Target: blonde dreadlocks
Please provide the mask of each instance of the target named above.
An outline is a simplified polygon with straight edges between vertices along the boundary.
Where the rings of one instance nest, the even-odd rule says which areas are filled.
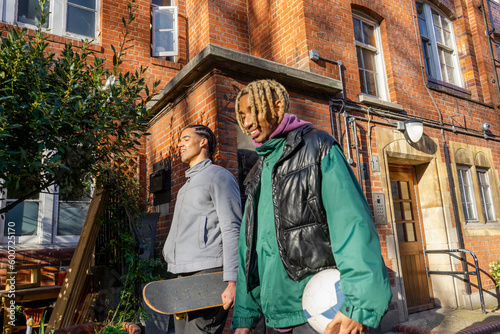
[[[257,123],[257,116],[260,111],[266,119],[277,118],[279,124],[280,123],[285,113],[289,111],[290,101],[289,94],[283,86],[275,80],[266,79],[264,80],[257,80],[250,83],[240,91],[236,99],[235,106],[236,117],[239,125],[245,134],[249,134],[247,130],[244,127],[244,120],[241,113],[240,114],[239,104],[241,97],[248,94],[249,104],[251,108],[252,121],[255,126]],[[278,113],[275,108],[275,100],[281,100],[283,107],[278,115]]]

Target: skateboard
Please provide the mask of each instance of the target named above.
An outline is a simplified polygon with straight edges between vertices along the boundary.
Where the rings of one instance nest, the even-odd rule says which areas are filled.
[[[186,312],[204,309],[213,307],[222,306],[222,294],[227,287],[227,282],[223,282],[223,272],[210,273],[195,275],[165,280],[155,281],[146,285],[143,290],[143,295],[145,303],[154,311],[163,314],[181,314]]]

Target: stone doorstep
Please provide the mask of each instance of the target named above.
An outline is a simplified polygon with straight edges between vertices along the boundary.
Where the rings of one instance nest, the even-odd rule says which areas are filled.
[[[495,321],[490,323],[477,326],[472,328],[461,330],[456,332],[452,331],[434,331],[426,330],[402,324],[394,325],[394,331],[410,334],[487,334],[492,333],[496,331],[500,331],[500,321]]]

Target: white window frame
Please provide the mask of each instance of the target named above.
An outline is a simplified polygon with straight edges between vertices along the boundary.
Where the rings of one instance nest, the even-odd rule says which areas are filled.
[[[468,222],[477,221],[477,209],[475,201],[474,190],[474,186],[472,181],[471,172],[471,168],[468,166],[458,165],[456,166],[457,170],[458,180],[460,192],[462,207],[465,221]],[[466,196],[465,196],[467,191],[472,202],[467,202]],[[468,207],[469,203],[472,207],[472,212],[469,212]]]
[[[495,221],[495,211],[491,189],[491,185],[489,180],[489,176],[488,169],[480,168],[476,168],[476,171],[478,180],[478,184],[483,211],[483,215],[486,223],[487,222]],[[479,174],[483,174],[485,178],[486,184],[481,184],[481,179]],[[489,217],[487,207],[488,204],[491,207],[492,217]]]
[[[94,37],[85,36],[69,32],[66,31],[66,23],[68,0],[50,0],[50,5],[49,9],[50,13],[48,19],[48,27],[43,29],[48,33],[69,38],[81,40],[89,39],[95,42],[98,41],[100,34],[100,24],[101,4],[101,0],[96,0],[95,19],[95,30]],[[18,0],[0,0],[0,21],[9,24],[32,29],[36,29],[37,27],[31,24],[21,22],[17,22],[17,9]]]
[[[152,4],[151,10],[152,22],[152,41],[151,45],[152,53],[153,57],[172,57],[178,55],[178,42],[179,38],[178,23],[178,6],[159,6]],[[172,17],[174,21],[173,26],[173,33],[174,39],[173,44],[173,51],[156,51],[155,38],[155,33],[157,30],[156,15],[154,14],[158,11],[173,11]]]
[[[15,244],[29,247],[37,245],[47,245],[51,244],[62,245],[67,245],[70,247],[76,246],[81,235],[57,235],[58,225],[59,204],[64,201],[60,201],[58,193],[58,187],[54,186],[50,186],[45,192],[40,193],[38,201],[39,205],[38,212],[38,220],[37,231],[35,235],[25,236],[15,236]],[[6,222],[4,218],[0,217],[0,245],[8,243],[8,235],[5,235],[4,231]],[[4,207],[6,203],[6,191],[3,189],[0,202],[0,206]]]
[[[375,63],[375,75],[377,95],[373,95],[361,92],[362,95],[371,96],[388,102],[388,91],[382,47],[382,42],[380,34],[380,28],[378,23],[372,19],[366,16],[359,13],[353,13],[353,20],[356,19],[360,21],[363,25],[369,25],[373,27],[376,47],[371,46],[373,45],[368,45],[356,40],[356,37],[354,40],[356,47],[360,47],[368,50],[374,53]],[[361,68],[360,64],[358,64],[358,73]],[[360,81],[365,79],[360,77],[359,79]]]
[[[427,29],[428,37],[426,37],[420,34],[422,44],[422,48],[430,51],[430,59],[429,64],[430,68],[427,68],[427,63],[426,66],[427,74],[433,78],[456,86],[463,87],[463,83],[461,73],[453,27],[453,22],[450,20],[436,8],[425,2],[420,1],[416,1],[417,11],[419,5],[422,5]],[[436,34],[435,34],[433,13],[437,14],[441,21],[445,20],[450,28],[450,37],[451,45],[446,45],[437,42]],[[451,58],[451,64],[447,64],[453,66],[453,74],[455,81],[453,82],[447,79],[447,75],[442,73],[440,64],[440,53],[438,49],[438,43],[440,48],[444,49],[452,53]],[[426,48],[424,44],[424,38],[429,45],[430,43],[430,48]],[[424,56],[425,58],[425,52],[423,49]]]

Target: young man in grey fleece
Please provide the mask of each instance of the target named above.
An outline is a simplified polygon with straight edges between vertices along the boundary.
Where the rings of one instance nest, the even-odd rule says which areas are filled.
[[[184,276],[223,270],[223,280],[229,283],[221,297],[223,306],[199,311],[188,312],[184,319],[176,319],[174,322],[176,334],[189,333],[222,333],[229,310],[234,304],[238,263],[238,242],[241,219],[241,207],[239,187],[235,177],[227,170],[212,163],[211,158],[215,150],[216,142],[214,134],[208,127],[201,125],[190,125],[182,131],[178,146],[182,162],[189,164],[189,168],[185,173],[187,180],[177,195],[171,229],[164,246],[163,253],[170,272]]]

